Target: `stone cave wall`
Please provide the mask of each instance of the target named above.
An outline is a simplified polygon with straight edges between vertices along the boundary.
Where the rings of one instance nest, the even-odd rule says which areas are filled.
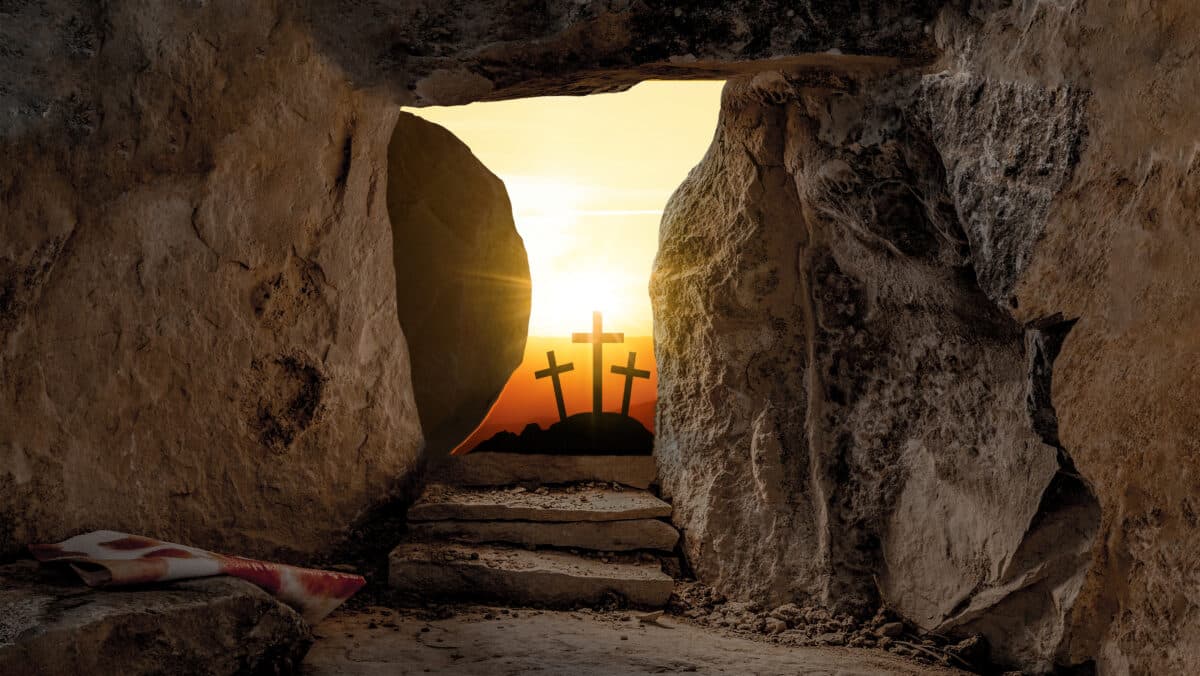
[[[1024,213],[1036,237],[1008,279],[1010,314],[1024,324],[1055,315],[1076,320],[1054,361],[1052,396],[1058,419],[1058,437],[1101,504],[1101,524],[1078,597],[1068,613],[1069,662],[1095,661],[1103,673],[1188,673],[1200,670],[1200,600],[1194,595],[1200,538],[1195,508],[1200,485],[1195,458],[1200,457],[1200,292],[1200,238],[1196,226],[1200,195],[1200,122],[1195,115],[1200,74],[1195,61],[1200,14],[1193,3],[1169,1],[1147,6],[1099,0],[1089,2],[1017,4],[992,11],[946,12],[934,32],[952,58],[943,74],[928,75],[926,109],[938,109],[934,133],[962,201],[998,205],[977,211],[981,233],[1001,228],[1012,213]],[[1070,114],[1063,102],[1083,99],[1082,141],[1074,154],[1057,142]]]
[[[465,191],[496,179],[467,152],[449,153],[444,133],[402,122],[394,99],[354,87],[287,7],[268,2],[116,3],[13,3],[1,7],[0,230],[0,557],[14,555],[30,542],[54,541],[94,528],[119,529],[247,555],[301,559],[329,550],[364,512],[409,488],[426,442],[421,417],[433,419],[432,428],[464,435],[519,361],[528,310],[528,270],[502,187],[463,201]],[[419,251],[415,240],[430,237],[432,222],[405,212],[389,220],[389,202],[398,194],[417,204],[431,190],[461,205],[459,240],[483,239],[467,262],[448,240],[442,249]],[[468,261],[478,276],[479,300],[456,298],[460,311],[415,318],[410,311],[414,276],[441,267],[446,273],[425,283],[447,289]],[[453,349],[491,356],[491,368],[454,374],[454,387],[414,385],[413,373],[440,355],[439,336],[458,331]],[[398,136],[459,185],[423,183],[421,170],[388,155]],[[463,406],[455,421],[439,411]]]
[[[905,114],[916,83],[903,79],[866,82],[850,91],[812,90],[773,73],[727,84],[714,146],[667,207],[652,289],[661,375],[657,453],[665,491],[672,497],[696,573],[728,593],[778,604],[801,597],[852,612],[873,612],[881,601],[930,631],[984,631],[1003,660],[1046,669],[1054,663],[1064,631],[1061,607],[1075,599],[1097,524],[1096,500],[1085,485],[1071,479],[1070,457],[1038,431],[1035,416],[1053,428],[1054,408],[1029,404],[1043,394],[1053,370],[1040,329],[1021,325],[988,298],[977,280],[969,242],[931,137]]]
[[[1200,608],[1191,593],[1196,562],[1195,475],[1200,305],[1195,219],[1200,200],[1195,109],[1194,30],[1200,14],[1178,2],[1133,11],[1122,2],[965,3],[944,11],[930,27],[943,56],[908,75],[819,83],[785,74],[743,77],[728,84],[717,139],[667,208],[652,290],[660,365],[659,465],[697,574],[732,595],[772,602],[798,597],[852,609],[883,602],[928,630],[986,634],[998,660],[1036,671],[1076,665],[1106,673],[1188,673],[1200,667]]]
[[[801,63],[814,80],[841,78],[840,50],[854,51],[855,68],[883,68],[932,57],[932,38],[921,31],[937,3],[903,0],[873,8],[780,6],[769,0],[694,3],[686,10],[666,2],[414,2],[407,0],[226,0],[174,3],[35,0],[0,4],[0,369],[0,557],[12,556],[31,541],[56,540],[90,528],[117,528],[250,555],[303,558],[334,545],[361,514],[414,482],[425,444],[436,450],[469,430],[519,358],[529,295],[523,257],[499,183],[447,135],[400,117],[400,104],[432,105],[525,95],[615,91],[652,76],[714,77]],[[427,196],[405,191],[405,180],[441,194]],[[447,213],[446,204],[469,205],[478,213]],[[411,158],[423,155],[441,163],[415,167]],[[481,302],[444,311],[471,295]],[[473,266],[474,281],[454,273]],[[447,359],[450,350],[473,361]]]

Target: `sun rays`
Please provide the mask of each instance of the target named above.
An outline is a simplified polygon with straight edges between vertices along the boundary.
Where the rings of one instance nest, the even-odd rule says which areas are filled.
[[[451,130],[469,145],[478,158],[504,181],[529,259],[532,296],[530,336],[564,336],[589,324],[592,310],[603,311],[608,325],[633,335],[651,335],[652,321],[647,286],[657,245],[658,225],[665,202],[705,150],[715,128],[721,82],[651,82],[622,94],[532,99],[412,111]]]

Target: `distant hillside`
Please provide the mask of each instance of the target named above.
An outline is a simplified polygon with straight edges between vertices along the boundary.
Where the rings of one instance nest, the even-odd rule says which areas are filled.
[[[484,421],[454,452],[461,454],[504,429],[518,435],[529,422],[546,428],[559,420],[550,379],[534,379],[534,372],[547,367],[547,350],[555,350],[557,364],[573,363],[575,370],[562,374],[561,381],[568,415],[592,410],[592,386],[591,345],[572,343],[569,338],[549,337],[529,337],[524,359],[516,370]],[[607,344],[604,349],[604,411],[620,412],[625,378],[610,371],[613,365],[626,365],[629,351],[637,352],[636,367],[651,371],[650,379],[634,379],[631,401],[630,415],[652,432],[654,428],[654,412],[657,390],[657,371],[653,354],[653,338],[648,336],[630,336],[621,344]]]

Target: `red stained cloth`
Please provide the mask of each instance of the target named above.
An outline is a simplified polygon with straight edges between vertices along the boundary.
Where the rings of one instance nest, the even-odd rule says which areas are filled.
[[[309,623],[316,624],[366,584],[362,577],[343,573],[303,568],[214,553],[204,550],[113,531],[94,531],[57,544],[31,545],[29,549],[36,559],[44,563],[61,562],[70,564],[87,585],[99,587],[150,583],[222,575],[237,577],[252,582],[299,612]]]

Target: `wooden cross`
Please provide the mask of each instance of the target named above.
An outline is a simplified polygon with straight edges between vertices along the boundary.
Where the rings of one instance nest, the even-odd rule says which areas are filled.
[[[629,413],[633,380],[635,378],[644,378],[648,379],[651,371],[638,369],[634,368],[636,357],[636,352],[630,351],[627,366],[623,367],[614,365],[610,368],[613,373],[625,376],[624,394],[621,413],[626,417]]]
[[[573,363],[568,363],[560,365],[556,364],[555,352],[552,350],[547,352],[547,356],[549,367],[535,372],[535,378],[540,379],[551,376],[560,420],[566,420],[566,413],[563,394],[560,379],[560,374],[574,370]]]
[[[624,343],[624,333],[603,333],[602,328],[602,314],[598,311],[593,311],[593,328],[591,333],[583,333],[577,332],[572,334],[573,343],[593,343],[593,414],[598,417],[602,410],[602,347],[604,343]]]

